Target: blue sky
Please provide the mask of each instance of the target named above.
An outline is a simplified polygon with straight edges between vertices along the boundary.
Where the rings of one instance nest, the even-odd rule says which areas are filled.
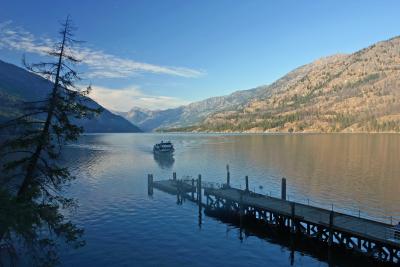
[[[20,65],[23,52],[33,61],[40,57],[40,47],[57,37],[58,22],[69,14],[78,28],[76,38],[86,41],[80,51],[87,59],[79,68],[86,73],[84,83],[91,82],[94,86],[93,97],[106,107],[117,110],[126,110],[133,106],[155,109],[172,107],[213,96],[225,95],[234,91],[271,83],[293,69],[321,57],[339,53],[351,53],[378,41],[387,39],[400,34],[400,1],[341,1],[337,0],[313,1],[266,1],[204,1],[144,1],[119,0],[109,1],[38,1],[2,0],[0,10],[0,59]]]

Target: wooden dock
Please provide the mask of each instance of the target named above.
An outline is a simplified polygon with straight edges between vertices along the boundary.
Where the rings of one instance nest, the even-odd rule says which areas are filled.
[[[240,222],[248,220],[257,221],[269,227],[276,227],[289,231],[293,234],[300,235],[316,240],[328,246],[338,246],[372,257],[377,260],[400,265],[400,237],[396,235],[392,225],[313,206],[286,200],[286,179],[282,178],[281,198],[268,196],[249,191],[248,177],[245,178],[246,187],[244,190],[231,187],[229,169],[228,170],[226,183],[221,185],[201,182],[201,175],[196,179],[177,180],[175,172],[172,179],[159,181],[153,181],[153,177],[149,174],[149,194],[153,193],[153,187],[171,194],[177,195],[178,201],[187,198],[199,204],[199,213],[203,207],[206,212],[223,216],[238,217]],[[206,203],[202,203],[202,195],[204,195]]]

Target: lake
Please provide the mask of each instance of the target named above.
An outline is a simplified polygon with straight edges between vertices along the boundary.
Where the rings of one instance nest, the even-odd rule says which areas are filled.
[[[78,199],[79,207],[70,218],[85,229],[86,246],[76,251],[68,250],[62,252],[63,266],[286,266],[335,266],[358,265],[352,262],[330,263],[317,255],[298,250],[291,256],[291,248],[273,240],[251,234],[239,239],[239,228],[203,214],[200,226],[196,205],[190,201],[178,206],[174,196],[155,190],[152,197],[147,196],[147,174],[152,173],[155,180],[171,178],[175,170],[179,179],[186,175],[194,177],[201,173],[203,181],[226,182],[226,164],[230,164],[231,186],[244,188],[244,176],[249,175],[250,190],[279,197],[281,177],[287,178],[288,199],[323,207],[347,213],[395,223],[400,216],[400,163],[400,134],[277,134],[255,135],[185,134],[99,134],[83,136],[77,144],[69,145],[65,150],[65,155],[72,172],[78,178],[67,189],[67,194]],[[163,139],[173,141],[176,150],[174,160],[162,161],[155,159],[152,152],[152,145]]]

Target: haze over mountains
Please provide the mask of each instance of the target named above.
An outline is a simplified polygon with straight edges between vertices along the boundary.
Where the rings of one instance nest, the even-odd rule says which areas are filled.
[[[183,106],[164,110],[151,110],[139,108],[133,108],[128,112],[116,112],[138,126],[145,131],[150,131],[162,128],[180,127],[192,125],[198,123],[208,116],[217,111],[230,110],[235,110],[240,108],[251,100],[269,93],[264,86],[253,89],[240,91],[235,92],[227,96],[215,97],[210,98]]]
[[[0,59],[0,122],[10,119],[19,115],[21,111],[17,108],[20,106],[21,101],[35,101],[44,99],[50,91],[52,87],[52,83],[41,77],[16,66],[2,61]],[[120,116],[116,115],[105,109],[97,116],[90,120],[84,120],[76,121],[78,125],[83,126],[86,132],[140,132],[140,129]],[[86,104],[94,108],[100,107],[100,105],[91,99],[87,99]]]
[[[396,37],[389,40],[377,43],[352,54],[339,54],[317,60],[309,64],[297,68],[270,85],[242,91],[238,91],[227,96],[214,97],[187,105],[172,109],[152,111],[135,108],[128,112],[120,114],[146,131],[161,129],[173,131],[263,132],[355,132],[400,131],[400,38]]]

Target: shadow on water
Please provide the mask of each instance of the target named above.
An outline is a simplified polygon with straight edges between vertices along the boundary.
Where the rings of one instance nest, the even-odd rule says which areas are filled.
[[[154,159],[155,161],[161,169],[171,169],[175,161],[173,154],[153,154]]]
[[[294,234],[290,233],[290,230],[268,225],[259,221],[249,218],[245,218],[241,224],[239,216],[230,216],[206,209],[205,208],[204,213],[206,216],[228,225],[235,227],[238,231],[238,239],[241,243],[245,239],[252,236],[262,239],[269,243],[278,245],[290,251],[290,255],[288,259],[291,266],[295,266],[296,254],[305,255],[312,257],[322,262],[326,262],[329,267],[343,267],[347,266],[358,267],[370,267],[377,266],[388,267],[399,266],[392,263],[382,262],[358,253],[349,250],[339,245],[330,247],[326,244],[322,244],[301,234]],[[201,219],[200,212],[199,215]]]

